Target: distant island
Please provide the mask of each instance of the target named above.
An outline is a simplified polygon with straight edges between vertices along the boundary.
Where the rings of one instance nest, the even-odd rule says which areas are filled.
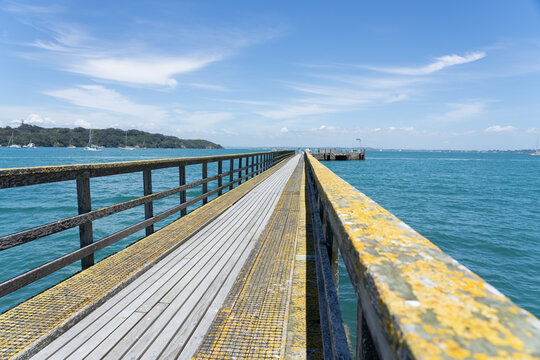
[[[135,130],[125,130],[110,128],[105,129],[92,129],[93,144],[107,148],[122,147],[126,146],[126,133],[127,135],[127,146],[139,148],[183,148],[206,149],[222,149],[222,146],[203,139],[182,139],[172,136]],[[89,139],[89,129],[78,127],[73,129],[67,128],[45,128],[33,125],[23,124],[16,128],[12,128],[8,126],[4,128],[0,127],[0,145],[7,146],[12,136],[11,144],[26,145],[33,142],[37,147],[65,147],[69,146],[84,147],[88,145]]]

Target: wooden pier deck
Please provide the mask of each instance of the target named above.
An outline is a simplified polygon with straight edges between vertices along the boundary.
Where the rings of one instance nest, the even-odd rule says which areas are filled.
[[[296,156],[209,224],[204,227],[137,279],[109,299],[102,305],[35,355],[38,359],[67,359],[72,358],[107,359],[130,358],[190,358],[201,345],[198,358],[219,358],[230,351],[238,357],[252,358],[263,349],[279,357],[283,348],[282,335],[286,322],[299,212],[300,179],[303,165]],[[259,333],[260,344],[238,341],[237,336],[251,335],[249,329]],[[241,327],[223,323],[229,321],[246,321]],[[245,285],[237,278],[241,271],[242,278],[251,277]],[[295,191],[296,196],[281,196],[285,189],[285,195]],[[273,268],[282,265],[287,267],[276,272]],[[222,316],[210,327],[217,313]],[[268,326],[275,327],[272,338]],[[219,312],[226,300],[227,309]],[[268,241],[281,239],[272,243],[269,250]],[[272,282],[270,274],[279,277]],[[280,261],[267,261],[269,256]],[[258,314],[263,314],[262,318],[252,318]],[[160,231],[153,236],[164,236]],[[249,315],[236,318],[235,312],[239,315]],[[232,338],[237,348],[233,350]],[[222,338],[223,331],[228,338]],[[205,337],[211,327],[211,332]]]
[[[218,176],[208,177],[205,165],[209,158],[182,160],[179,165],[203,163],[203,179],[191,184],[204,185],[207,179],[216,179],[218,187],[190,200],[181,197],[182,204],[173,209],[179,212],[190,203],[203,199],[204,205],[119,252],[103,260],[0,315],[0,358],[75,359],[348,359],[355,355],[359,359],[469,359],[540,358],[540,321],[507,298],[392,215],[331,172],[309,154],[295,155],[290,153],[255,154],[240,157],[236,171],[231,156],[229,172],[223,172],[222,163],[230,158],[219,157]],[[337,292],[339,253],[343,259],[358,301],[356,349],[352,349],[342,321]],[[9,177],[25,171],[33,176],[20,181],[37,183],[43,179],[33,174],[40,170],[24,170],[9,173],[5,188],[18,182]],[[30,238],[25,232],[0,238],[0,246],[9,247],[9,241]],[[14,287],[28,274],[0,284],[0,294]],[[204,196],[226,188],[230,190],[206,204]],[[180,186],[165,192],[174,195],[187,188],[180,169]],[[111,172],[111,165],[92,167],[97,177],[103,169]],[[155,216],[151,214],[137,226],[143,230]],[[140,205],[163,192],[133,200]],[[167,160],[151,166],[178,165],[178,161]],[[124,165],[139,172],[142,164]],[[220,181],[224,176],[231,178],[227,185]]]

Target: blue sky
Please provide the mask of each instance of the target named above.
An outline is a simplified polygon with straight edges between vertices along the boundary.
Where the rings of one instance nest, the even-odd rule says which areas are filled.
[[[204,138],[229,146],[353,146],[361,137],[363,146],[418,149],[521,149],[534,147],[540,131],[540,1],[459,0],[455,1],[356,1],[326,2],[200,1],[186,2],[96,1],[24,2],[0,1],[0,124],[14,126],[21,121],[47,127],[53,126],[136,129],[169,134],[185,138]]]

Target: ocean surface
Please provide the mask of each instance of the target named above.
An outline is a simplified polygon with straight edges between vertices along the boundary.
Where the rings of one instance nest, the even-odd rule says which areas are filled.
[[[520,306],[540,318],[540,157],[517,154],[496,154],[421,152],[383,152],[367,152],[367,161],[323,162],[333,171],[426,237],[446,252],[497,288]],[[75,181],[0,190],[0,236],[77,214]],[[128,151],[117,149],[108,149],[98,152],[59,148],[17,149],[0,148],[0,168],[36,166],[212,155],[258,151],[253,149],[202,150],[184,149],[152,149]],[[1,282],[78,248],[78,228],[0,252],[0,280]],[[142,173],[91,179],[92,203],[93,209],[128,200],[142,195]],[[81,265],[77,262],[29,286],[0,299],[0,313],[8,309],[78,271]],[[94,238],[99,239],[144,218],[144,209],[140,207],[99,220],[94,223]],[[356,299],[343,265],[340,270],[340,285],[339,294],[344,318],[352,336],[355,331]],[[178,183],[178,173],[176,169],[153,171],[153,184],[155,192],[169,188]],[[98,252],[97,261],[123,248],[145,235],[142,231]],[[178,196],[155,203],[155,213],[177,204]],[[201,167],[188,166],[187,182],[200,179]],[[188,191],[188,199],[201,193],[199,188]],[[164,220],[155,227],[160,228],[172,220]],[[217,170],[209,165],[209,175]]]

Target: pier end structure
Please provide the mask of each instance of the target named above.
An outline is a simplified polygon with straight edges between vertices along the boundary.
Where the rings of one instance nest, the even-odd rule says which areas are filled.
[[[366,160],[366,148],[354,149],[347,149],[325,148],[318,148],[315,152],[311,154],[314,158],[320,161],[336,161],[359,160]]]

